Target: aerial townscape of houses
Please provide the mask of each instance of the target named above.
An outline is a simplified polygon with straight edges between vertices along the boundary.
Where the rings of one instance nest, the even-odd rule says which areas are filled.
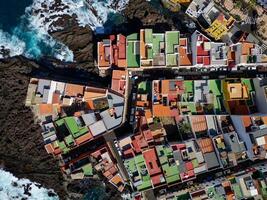
[[[261,47],[255,43],[244,40],[243,39],[238,43],[230,45],[220,42],[213,42],[206,36],[198,31],[195,31],[189,38],[181,36],[179,31],[167,31],[164,33],[153,33],[152,29],[141,29],[139,33],[134,33],[126,37],[122,34],[112,35],[108,38],[98,43],[98,66],[101,71],[106,71],[113,66],[123,69],[125,68],[134,70],[135,68],[146,69],[164,68],[165,67],[186,69],[195,68],[200,68],[204,70],[215,70],[224,67],[233,70],[237,70],[239,66],[244,66],[267,65],[267,58],[266,54],[263,54]]]
[[[267,165],[256,165],[248,169],[241,168],[247,163],[258,162],[267,159],[267,78],[262,77],[250,78],[232,78],[193,80],[177,78],[173,79],[145,79],[131,73],[148,69],[189,69],[196,68],[205,71],[215,71],[222,68],[229,70],[238,70],[241,65],[253,70],[255,66],[267,66],[267,57],[260,46],[243,35],[237,43],[221,42],[235,22],[233,18],[219,11],[212,3],[201,0],[187,1],[183,3],[188,3],[187,14],[205,24],[205,35],[197,30],[188,37],[181,35],[179,31],[167,31],[163,33],[154,33],[152,29],[141,29],[139,33],[133,33],[127,36],[120,34],[108,36],[97,43],[97,66],[101,73],[106,74],[112,72],[111,88],[104,88],[61,82],[54,80],[31,78],[25,104],[31,108],[36,117],[36,121],[42,128],[42,134],[45,150],[59,160],[61,172],[68,178],[77,179],[102,177],[122,193],[131,190],[134,199],[142,199],[143,191],[154,190],[159,199],[240,199],[252,197],[267,199]],[[225,171],[239,166],[240,170],[222,179],[217,179],[196,188],[189,187],[176,193],[163,193],[168,188],[197,180],[201,176],[212,172]],[[125,124],[130,124],[134,129],[119,136],[114,131],[120,128]]]

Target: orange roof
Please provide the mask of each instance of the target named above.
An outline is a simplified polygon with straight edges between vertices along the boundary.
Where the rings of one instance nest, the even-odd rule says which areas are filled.
[[[152,114],[150,109],[146,109],[145,112],[145,118],[148,119],[152,118]]]
[[[180,38],[180,46],[186,46],[187,44],[187,38]]]
[[[228,59],[229,60],[235,60],[235,52],[230,49],[229,50],[227,55]]]
[[[149,101],[136,101],[136,106],[143,107],[148,107],[149,105]]]
[[[104,42],[99,42],[98,45],[98,63],[99,67],[109,67],[109,60],[106,60],[105,57],[105,47],[103,43]]]
[[[193,128],[194,132],[199,132],[206,131],[207,129],[207,125],[205,116],[190,116],[191,121],[192,125],[192,130]]]
[[[214,150],[211,138],[202,138],[204,139],[200,139],[199,138],[198,143],[203,153],[208,153],[214,151]]]
[[[242,55],[251,55],[251,48],[255,47],[254,46],[254,44],[253,43],[243,42],[242,45]]]
[[[53,105],[51,104],[39,104],[39,114],[42,115],[48,115],[53,113]]]
[[[162,80],[161,82],[162,94],[168,94],[169,92],[169,80]]]
[[[65,89],[65,95],[70,96],[77,96],[79,94],[83,95],[84,91],[84,86],[75,84],[71,84],[67,83]]]
[[[156,117],[164,117],[164,116],[166,117],[171,116],[171,110],[169,106],[164,106],[161,104],[157,105],[153,105],[153,115]]]
[[[265,116],[261,117],[262,120],[265,125],[267,125],[267,116]]]
[[[106,90],[104,89],[89,87],[87,87],[84,93],[84,100],[87,101],[92,100],[94,98],[104,97],[106,94]]]
[[[88,141],[93,138],[92,134],[89,132],[81,136],[75,140],[76,144],[79,145],[87,141]]]
[[[140,30],[140,53],[141,59],[146,59],[147,58],[146,54],[145,39],[145,30]]]
[[[121,68],[123,67],[124,69],[127,65],[127,60],[125,59],[118,59],[118,67],[122,67]]]
[[[52,100],[52,104],[59,104],[60,102],[60,94],[55,92],[53,94]]]
[[[228,89],[230,99],[241,99],[248,98],[248,92],[246,86],[244,86],[240,83],[228,83],[227,86],[227,91]]]
[[[126,76],[126,71],[120,70],[113,70],[112,75],[112,79],[119,79],[119,80],[124,78],[121,77]]]
[[[111,182],[115,184],[116,185],[121,182],[123,182],[121,176],[120,178],[119,174],[115,175],[111,180]]]
[[[48,154],[55,152],[54,151],[53,145],[50,143],[48,144],[47,145],[46,143],[45,148]]]
[[[251,118],[248,116],[242,116],[242,120],[245,127],[246,128],[250,127],[252,124]]]
[[[121,193],[123,191],[124,187],[123,185],[119,186],[120,183],[123,183],[123,181],[120,175],[118,174],[116,175],[110,180],[113,184],[117,186],[118,189]]]

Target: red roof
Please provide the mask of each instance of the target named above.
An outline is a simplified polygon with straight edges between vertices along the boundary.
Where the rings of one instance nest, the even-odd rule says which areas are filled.
[[[148,141],[153,140],[153,136],[150,130],[149,129],[144,131],[143,130],[143,134],[147,142]]]
[[[60,94],[55,92],[53,94],[52,100],[52,104],[59,104],[60,102]]]
[[[186,162],[185,165],[187,171],[193,170],[194,169],[193,164],[191,161],[190,162]]]
[[[203,57],[203,64],[206,65],[210,65],[210,57]]]
[[[89,132],[81,136],[75,140],[76,144],[79,145],[87,141],[88,141],[93,138],[92,134]]]
[[[118,37],[118,45],[117,43],[119,50],[119,59],[125,59],[126,57],[126,37],[121,34],[119,34]]]
[[[154,149],[150,149],[144,152],[143,153],[143,154],[146,164],[147,167],[150,175],[153,176],[153,175],[161,173],[161,170],[159,165],[158,164],[158,159],[157,157]]]
[[[164,175],[161,174],[157,174],[159,175],[155,175],[151,177],[152,182],[154,186],[159,185],[161,182],[161,177]]]

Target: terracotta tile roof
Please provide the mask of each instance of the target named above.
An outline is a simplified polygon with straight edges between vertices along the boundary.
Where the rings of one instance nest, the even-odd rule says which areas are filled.
[[[186,46],[187,44],[187,38],[180,38],[180,46]]]
[[[117,79],[121,80],[123,76],[125,78],[126,75],[126,71],[122,70],[113,70],[112,75],[112,79]]]
[[[172,114],[170,107],[168,106],[164,106],[161,104],[157,105],[153,105],[153,116],[158,117],[165,117],[163,116],[167,117],[171,116],[171,112]]]
[[[146,54],[145,39],[145,30],[140,30],[140,54],[142,60],[142,58],[145,59],[147,58]]]
[[[88,141],[93,138],[92,134],[89,132],[81,136],[75,140],[76,144],[79,145],[87,141]]]
[[[189,171],[194,169],[193,164],[191,161],[190,162],[186,162],[185,165],[186,170]]]
[[[45,148],[48,154],[55,152],[54,151],[53,145],[50,143],[48,144],[47,145],[46,143]]]
[[[99,42],[98,45],[98,63],[99,67],[109,67],[110,61],[110,60],[106,58],[106,54],[107,46],[106,49],[103,43],[104,42]]]
[[[65,95],[70,96],[77,96],[78,94],[83,95],[84,93],[84,86],[75,84],[71,84],[67,83],[65,89]]]
[[[211,138],[202,138],[204,139],[200,139],[199,138],[198,143],[200,147],[202,152],[205,153],[213,152],[214,150],[214,149]]]
[[[145,117],[147,120],[152,118],[152,113],[150,109],[146,109],[145,112]]]
[[[161,177],[164,175],[160,174],[157,174],[159,175],[155,175],[151,177],[151,180],[153,184],[153,186],[159,185],[161,182]]]
[[[148,150],[143,152],[144,160],[145,158],[146,165],[148,169],[149,173],[151,176],[156,174],[161,173],[161,169],[159,165],[158,164],[158,159],[154,149],[150,149]]]
[[[52,100],[52,104],[59,104],[60,102],[60,94],[55,92],[53,94]]]
[[[169,92],[169,80],[162,80],[161,82],[161,86],[162,90],[161,88],[162,94],[168,94]]]
[[[95,88],[87,87],[84,93],[84,99],[85,101],[89,101],[93,99],[94,98],[104,97],[106,95],[106,91],[105,89],[101,89]]]
[[[205,116],[200,116],[201,115],[197,116],[190,116],[191,121],[192,125],[192,130],[193,128],[194,132],[198,132],[207,131],[207,125]]]
[[[251,48],[255,47],[254,46],[254,44],[253,43],[243,42],[242,45],[242,55],[251,55]]]
[[[42,115],[49,115],[53,114],[53,105],[51,104],[39,104],[39,114]]]
[[[118,58],[121,59],[126,59],[126,37],[124,35],[120,34],[119,33],[118,38],[117,44],[119,49],[119,53]]]
[[[262,116],[264,117],[261,117],[264,124],[267,125],[267,116]]]

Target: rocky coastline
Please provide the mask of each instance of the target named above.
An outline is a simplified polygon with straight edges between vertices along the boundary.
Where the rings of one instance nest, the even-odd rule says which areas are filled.
[[[98,182],[89,184],[85,181],[75,181],[69,182],[63,176],[58,166],[58,162],[52,156],[48,155],[43,146],[43,142],[40,126],[34,122],[35,120],[32,111],[24,105],[28,86],[31,75],[35,71],[40,67],[39,63],[20,56],[0,60],[0,161],[5,170],[9,171],[19,178],[26,178],[38,183],[47,188],[53,189],[58,195],[60,199],[81,199],[82,197],[91,186],[102,185]],[[75,20],[75,16],[65,16],[57,21],[63,28],[57,31],[51,31],[50,34],[57,40],[63,43],[73,51],[75,63],[64,63],[65,67],[78,69],[91,74],[97,75],[98,71],[95,65],[95,59],[96,50],[94,44],[96,40],[93,32],[89,26],[84,27],[80,27]],[[158,26],[165,30],[169,30],[179,27],[179,23],[174,23],[172,16],[164,16],[161,12],[146,1],[142,0],[130,0],[123,12],[124,17],[127,19],[127,23],[123,24],[118,27],[114,27],[114,32],[132,32],[144,27]],[[105,189],[107,199],[119,199],[121,195],[108,185]],[[59,61],[52,58],[52,62],[59,63]],[[132,27],[130,30],[126,27]]]

